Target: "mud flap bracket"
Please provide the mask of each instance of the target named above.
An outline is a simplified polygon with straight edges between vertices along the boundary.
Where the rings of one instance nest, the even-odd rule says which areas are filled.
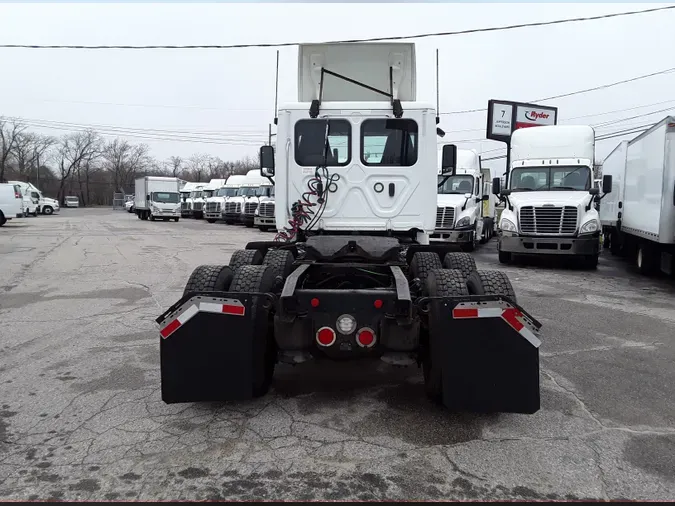
[[[539,342],[538,332],[541,325],[513,301],[502,296],[472,296],[468,297],[429,297],[429,325],[432,353],[441,369],[443,402],[452,411],[534,413],[540,409]]]

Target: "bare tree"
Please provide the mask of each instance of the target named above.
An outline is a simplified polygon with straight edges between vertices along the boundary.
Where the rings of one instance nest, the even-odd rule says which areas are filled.
[[[19,120],[8,120],[3,117],[0,117],[0,181],[5,181],[5,172],[8,166],[8,160],[12,154],[18,138],[26,128]]]
[[[179,156],[171,156],[167,162],[171,170],[171,175],[177,178],[183,169],[183,159]]]
[[[38,173],[40,160],[44,161],[46,157],[46,152],[57,142],[54,138],[30,132],[21,132],[16,137],[12,151],[13,157],[16,162],[16,168],[17,176],[22,179],[30,180],[34,171]]]
[[[58,198],[63,201],[64,195],[64,189],[67,182],[74,173],[79,173],[81,166],[87,162],[92,160],[95,154],[99,152],[101,144],[101,137],[93,130],[86,131],[65,135],[61,140],[57,157],[59,180]]]
[[[151,160],[148,154],[149,150],[147,145],[143,144],[139,145],[132,145],[128,141],[120,139],[116,139],[106,145],[103,152],[103,156],[106,161],[107,169],[111,171],[113,176],[114,191],[119,191],[124,189],[124,187],[132,187],[136,175],[149,169]]]
[[[188,160],[188,169],[189,169],[191,178],[196,182],[201,182],[204,176],[208,166],[208,162],[209,156],[204,154],[193,154]]]

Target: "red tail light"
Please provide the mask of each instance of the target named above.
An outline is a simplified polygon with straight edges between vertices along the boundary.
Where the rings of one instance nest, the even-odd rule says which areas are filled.
[[[357,344],[362,347],[372,347],[376,341],[376,337],[374,332],[371,328],[364,327],[358,331],[356,338]]]
[[[20,199],[22,198],[22,196],[20,192],[16,191],[15,192],[15,198]]]
[[[325,347],[330,346],[334,344],[336,340],[336,334],[334,330],[329,327],[322,327],[317,331],[316,338],[317,343],[321,346]]]

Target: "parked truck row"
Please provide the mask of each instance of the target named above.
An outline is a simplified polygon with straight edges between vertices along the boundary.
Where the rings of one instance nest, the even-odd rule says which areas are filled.
[[[9,181],[5,183],[0,183],[0,226],[4,225],[9,220],[31,216],[36,216],[40,214],[50,215],[60,210],[60,206],[58,200],[43,196],[42,192],[30,182],[16,181]]]

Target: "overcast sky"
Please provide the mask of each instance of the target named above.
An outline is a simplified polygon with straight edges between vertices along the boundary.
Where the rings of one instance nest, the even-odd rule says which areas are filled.
[[[35,125],[50,121],[81,125],[145,129],[139,136],[166,136],[165,130],[175,130],[210,143],[127,138],[148,144],[156,158],[204,152],[229,160],[255,154],[267,137],[267,128],[273,117],[276,49],[267,48],[221,50],[164,50],[122,51],[0,49],[0,115],[24,117]],[[458,30],[645,9],[659,4],[532,4],[354,4],[82,4],[0,4],[0,44],[228,44],[296,41],[309,42]],[[418,100],[435,102],[435,48],[440,50],[441,112],[485,107],[490,98],[523,101],[574,91],[674,67],[675,10],[602,20],[497,32],[420,39],[416,41]],[[559,107],[560,122],[595,125],[670,107],[675,112],[675,72],[607,89],[542,103]],[[444,140],[483,139],[487,113],[443,115],[441,126],[449,133]],[[297,100],[297,47],[280,48],[280,103]],[[598,135],[662,119],[667,111],[596,128]],[[501,153],[499,143],[461,142],[459,146],[486,151],[486,157]],[[621,139],[598,142],[596,158],[603,158]],[[59,124],[59,129],[41,129],[53,135],[63,135],[71,126]]]

